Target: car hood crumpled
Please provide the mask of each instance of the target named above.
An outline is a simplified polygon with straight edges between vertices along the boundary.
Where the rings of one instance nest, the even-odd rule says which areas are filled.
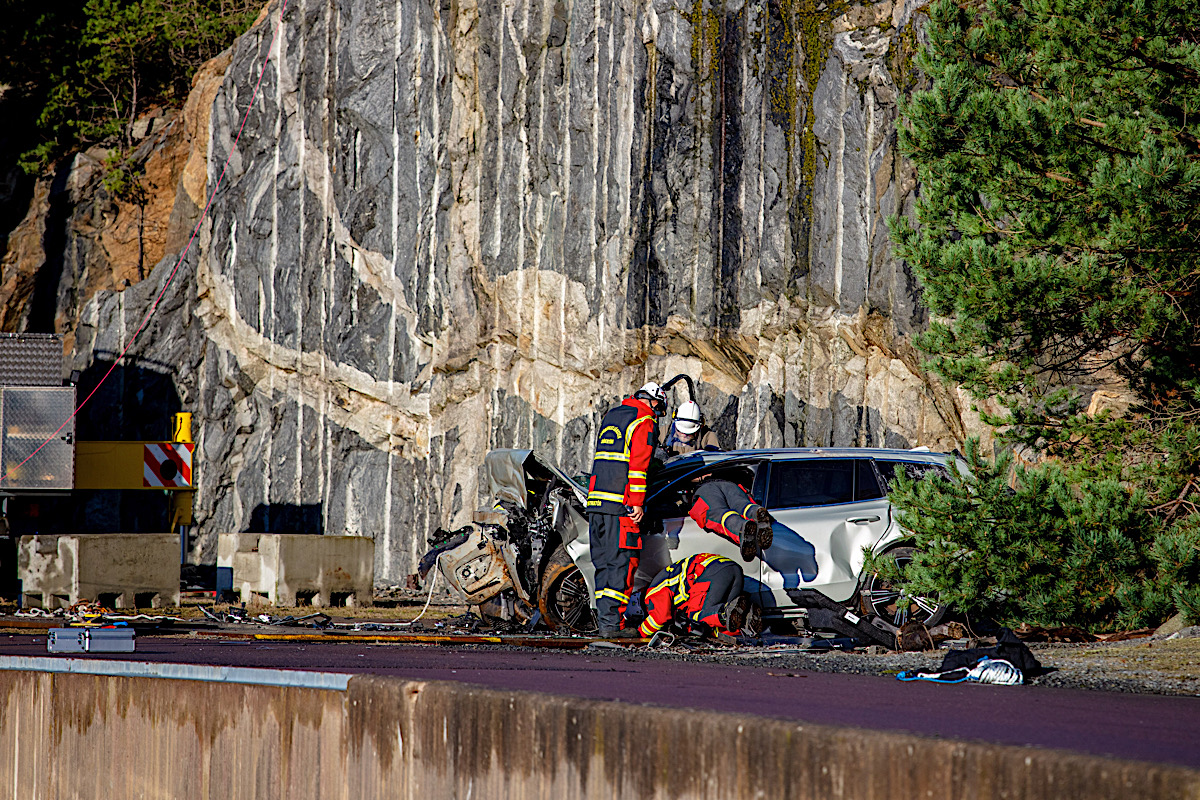
[[[585,489],[561,470],[536,454],[532,450],[522,449],[495,449],[485,455],[484,464],[489,498],[492,503],[507,501],[523,507],[527,506],[528,495],[525,478],[531,461],[558,478],[573,491],[581,504],[586,504],[587,493]]]

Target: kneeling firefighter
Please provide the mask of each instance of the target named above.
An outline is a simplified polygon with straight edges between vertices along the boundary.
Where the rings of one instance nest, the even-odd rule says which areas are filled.
[[[727,633],[733,636],[744,627],[757,626],[752,619],[758,612],[743,592],[743,569],[731,559],[712,554],[701,553],[674,563],[657,574],[644,594],[646,616],[638,628],[643,637],[650,637],[673,622],[679,623],[701,633]]]
[[[657,383],[648,382],[603,417],[597,439],[587,502],[591,559],[595,569],[595,595],[600,637],[637,637],[637,629],[622,630],[624,613],[638,562],[637,556],[641,548],[641,523],[643,519],[648,470],[656,441],[656,418],[666,412],[666,395]]]

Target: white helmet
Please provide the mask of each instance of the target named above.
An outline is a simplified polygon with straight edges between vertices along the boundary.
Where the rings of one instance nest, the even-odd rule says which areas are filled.
[[[687,401],[678,407],[674,415],[676,429],[682,434],[694,434],[700,429],[702,420],[701,411],[699,405],[693,401]]]
[[[660,416],[665,412],[667,400],[666,395],[662,388],[656,383],[652,381],[646,383],[636,391],[632,396],[636,399],[640,398],[646,400],[651,407],[655,414]]]

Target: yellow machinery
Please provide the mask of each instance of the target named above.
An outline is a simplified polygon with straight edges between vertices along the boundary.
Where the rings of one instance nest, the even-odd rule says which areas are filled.
[[[174,415],[173,438],[167,442],[75,441],[75,489],[132,490],[158,490],[170,493],[170,513],[172,530],[191,525],[195,479],[193,468],[194,445],[191,430],[191,413],[183,412]]]
[[[39,519],[39,504],[74,490],[149,490],[166,492],[169,501],[168,514],[172,530],[180,533],[182,562],[187,556],[187,528],[193,524],[194,471],[193,466],[194,447],[190,413],[175,413],[171,441],[78,441],[76,435],[78,371],[63,382],[63,335],[56,334],[0,332],[0,591],[5,591],[5,562],[15,558],[9,521],[9,500],[21,497],[23,520],[36,533]]]

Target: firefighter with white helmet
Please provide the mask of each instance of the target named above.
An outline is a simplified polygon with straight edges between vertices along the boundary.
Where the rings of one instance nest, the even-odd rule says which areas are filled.
[[[693,401],[689,400],[678,407],[674,413],[672,422],[660,445],[667,457],[681,455],[699,450],[722,450],[716,433],[705,425],[699,405]]]

